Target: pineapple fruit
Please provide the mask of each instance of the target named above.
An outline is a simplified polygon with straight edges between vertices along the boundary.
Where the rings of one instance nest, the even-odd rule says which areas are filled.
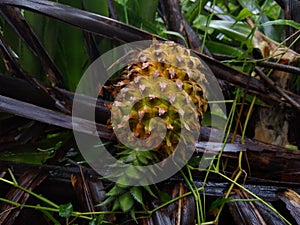
[[[137,53],[136,58],[136,62],[128,65],[114,83],[105,88],[113,98],[114,102],[110,107],[111,113],[114,117],[112,121],[115,131],[129,125],[132,136],[128,135],[128,132],[121,132],[118,138],[123,144],[134,142],[134,137],[143,140],[144,148],[139,146],[136,148],[142,151],[136,151],[127,146],[119,147],[118,160],[136,166],[145,166],[153,164],[166,158],[176,151],[179,141],[184,143],[179,147],[184,148],[190,143],[194,143],[198,137],[189,134],[195,130],[199,131],[202,118],[207,106],[204,87],[202,84],[206,81],[205,76],[202,72],[204,67],[199,59],[190,55],[190,51],[170,41],[161,43],[154,40],[151,46]],[[107,193],[108,198],[101,204],[113,202],[113,210],[118,210],[129,211],[132,216],[134,216],[134,201],[143,204],[140,187],[132,187],[125,185],[117,184]],[[142,179],[143,175],[143,171],[133,171],[130,166],[127,170],[122,171],[116,175],[120,181],[128,179]],[[156,137],[156,128],[162,125],[165,127],[165,137],[161,140],[160,134]],[[153,149],[149,149],[155,140],[159,140]],[[152,195],[154,195],[148,186],[143,187]],[[152,118],[159,118],[161,123],[153,122]],[[150,136],[154,137],[147,143]],[[138,97],[143,93],[144,98]],[[191,118],[197,118],[195,122]]]

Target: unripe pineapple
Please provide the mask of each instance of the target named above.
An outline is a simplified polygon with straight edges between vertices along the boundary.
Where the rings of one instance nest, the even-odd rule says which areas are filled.
[[[205,79],[204,74],[200,72],[204,67],[198,58],[191,56],[189,50],[179,46],[173,42],[163,42],[165,43],[154,42],[150,47],[140,52],[137,56],[137,62],[128,66],[121,75],[118,83],[114,85],[114,90],[112,93],[114,98],[118,97],[113,106],[117,106],[123,109],[119,111],[113,110],[111,113],[119,117],[115,122],[114,126],[119,127],[126,126],[129,120],[131,129],[135,136],[141,139],[147,139],[152,131],[150,120],[155,117],[161,118],[167,127],[167,134],[164,141],[156,150],[163,156],[167,156],[173,152],[179,139],[180,133],[184,133],[183,132],[180,122],[179,116],[183,116],[183,111],[187,114],[183,118],[189,119],[188,113],[192,113],[195,108],[199,117],[199,121],[194,121],[193,127],[186,127],[187,130],[197,129],[207,107],[205,96],[204,89],[201,85]],[[143,95],[148,97],[136,102],[135,95],[139,95],[140,92],[144,92]],[[165,82],[158,78],[162,78],[172,81],[176,84],[176,88],[170,87],[169,82]],[[194,109],[188,108],[189,99],[191,99],[195,105]],[[176,110],[173,104],[175,101],[180,104]],[[162,99],[162,93],[167,96],[167,99]],[[127,106],[134,106],[132,109],[124,109]],[[181,94],[184,89],[188,96]],[[128,88],[127,84],[136,84]],[[154,78],[147,81],[147,77]],[[157,83],[154,79],[157,78]]]
[[[170,41],[168,41],[163,43],[155,42],[148,48],[142,51],[138,54],[136,63],[128,66],[121,75],[121,80],[114,87],[114,92],[112,93],[115,98],[118,93],[118,91],[129,83],[133,81],[135,77],[141,76],[162,77],[171,80],[183,88],[192,99],[197,108],[201,120],[207,107],[205,98],[204,87],[200,85],[205,81],[205,76],[201,71],[205,68],[199,59],[190,55],[190,51]]]
[[[184,143],[181,148],[195,142],[198,137],[189,134],[196,130],[199,132],[200,124],[207,107],[205,96],[205,91],[202,83],[206,81],[204,74],[201,71],[205,68],[199,59],[190,55],[190,51],[170,41],[162,43],[154,41],[150,47],[139,52],[135,63],[128,65],[118,78],[117,82],[106,89],[113,97],[114,102],[111,109],[111,113],[114,118],[112,121],[115,131],[129,125],[130,127],[130,132],[121,132],[118,138],[124,144],[128,144],[133,143],[133,148],[143,150],[143,147],[135,146],[135,138],[143,140],[144,148],[152,150],[150,155],[147,151],[136,152],[127,147],[121,149],[119,160],[139,166],[145,166],[149,164],[153,164],[167,157],[174,152],[180,141]],[[115,201],[113,209],[117,209],[120,204],[125,189],[129,190],[129,187],[119,186],[116,184],[113,192],[108,193],[109,199],[105,202]],[[166,133],[161,141],[161,133],[156,133],[160,126],[164,126]],[[117,175],[123,180],[128,176],[127,170]],[[158,123],[151,118],[159,118],[161,123]],[[194,145],[192,149],[186,146],[186,149],[194,150]],[[133,209],[129,207],[131,214]],[[148,141],[149,137],[153,138]],[[154,144],[155,148],[151,149]],[[199,118],[195,120],[192,118]]]

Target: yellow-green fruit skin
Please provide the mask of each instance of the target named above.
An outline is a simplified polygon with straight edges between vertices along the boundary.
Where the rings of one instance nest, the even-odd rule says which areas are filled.
[[[157,117],[162,120],[167,129],[164,140],[155,149],[162,158],[167,156],[174,152],[179,141],[183,133],[194,129],[199,130],[200,124],[207,107],[205,96],[205,90],[203,84],[206,80],[204,75],[201,71],[204,66],[198,58],[190,55],[190,51],[172,42],[167,42],[161,43],[154,41],[150,47],[138,53],[137,58],[135,63],[128,65],[119,78],[119,81],[114,86],[113,97],[119,100],[114,102],[115,107],[118,103],[118,110],[112,111],[116,118],[114,126],[125,126],[128,122],[135,137],[142,139],[146,139],[151,135],[155,135],[152,131],[156,124],[151,124],[151,119]],[[193,136],[185,135],[182,140],[187,143],[196,141]],[[197,117],[198,121],[187,121],[194,117],[195,113]],[[139,99],[141,92],[145,98]],[[162,99],[162,93],[166,97]],[[169,84],[173,82],[174,86]],[[154,78],[149,80],[148,78]]]

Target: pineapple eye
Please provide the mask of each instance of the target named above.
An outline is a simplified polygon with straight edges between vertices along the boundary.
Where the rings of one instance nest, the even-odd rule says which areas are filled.
[[[203,95],[203,90],[199,88],[196,93],[196,95],[201,96]]]
[[[183,82],[181,80],[177,79],[176,80],[176,84],[179,89],[182,90]]]
[[[156,57],[160,57],[162,55],[162,51],[160,50],[156,50],[154,53]]]
[[[164,91],[167,86],[167,83],[163,82],[159,82],[159,84],[161,91]]]
[[[196,69],[200,70],[204,68],[204,66],[200,63],[202,62],[197,62],[195,66]]]
[[[153,73],[153,77],[159,77],[160,76],[160,72],[157,70],[156,69]]]
[[[174,69],[173,68],[169,68],[168,70],[167,68],[170,79],[174,79],[176,77],[176,73]]]
[[[158,57],[158,62],[160,62],[162,67],[166,66],[165,65],[165,63],[166,59],[163,57],[159,58]]]
[[[143,62],[147,61],[147,56],[143,55],[142,55],[139,57],[139,61]]]
[[[149,67],[150,63],[148,62],[143,62],[142,65],[142,69],[145,69]]]
[[[194,66],[194,62],[190,59],[188,62],[188,66],[189,68],[193,68]]]
[[[156,43],[152,45],[154,46],[152,47],[156,50],[161,48],[159,47],[161,47],[159,43]]]
[[[176,56],[176,59],[178,63],[177,62],[177,66],[180,66],[183,62],[184,64],[183,58],[180,56]]]
[[[179,46],[175,46],[174,48],[174,52],[179,53],[180,53],[181,48],[180,50]]]
[[[183,55],[188,56],[190,56],[189,52],[190,53],[187,49],[184,49],[183,54]]]

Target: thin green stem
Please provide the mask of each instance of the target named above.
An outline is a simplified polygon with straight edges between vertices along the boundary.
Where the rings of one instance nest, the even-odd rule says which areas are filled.
[[[218,100],[214,101],[207,101],[208,104],[212,104],[225,103],[232,103],[235,101],[233,100]]]
[[[232,182],[226,193],[224,197],[225,199],[229,198],[229,196],[234,186],[234,182],[233,184]],[[218,221],[222,211],[225,205],[226,204],[222,204],[220,207],[220,210],[219,208],[218,213],[215,219],[215,221]],[[233,181],[236,182],[242,173],[242,172],[243,171],[239,170]]]
[[[182,170],[180,171],[183,177],[190,189],[195,199],[196,207],[197,215],[197,219],[199,225],[201,222],[200,213],[199,215],[200,208],[197,195],[196,195],[195,191],[185,175]]]
[[[198,189],[193,179],[193,177],[191,172],[190,167],[187,167],[187,168],[189,175],[192,186],[193,185],[197,199],[199,203],[200,211],[199,210],[201,217],[201,221],[205,221],[206,216],[205,213],[204,208],[205,210],[205,204],[203,207],[200,194],[198,190],[196,189]],[[203,193],[203,197],[205,200],[205,196]],[[203,185],[204,187],[204,184]],[[204,188],[203,189],[204,191]]]
[[[126,0],[123,0],[123,8],[125,19],[126,24],[129,24],[128,15],[127,11]]]
[[[219,175],[232,183],[246,192],[265,205],[270,209],[276,213],[280,218],[284,220],[287,224],[292,225],[288,220],[284,217],[272,206],[266,202],[261,198],[243,186],[235,181],[226,176],[219,172],[211,171],[214,173],[220,174]]]
[[[44,211],[53,212],[59,213],[59,209],[57,208],[46,207],[38,205],[31,205],[21,204],[17,202],[12,201],[2,198],[0,198],[0,201],[2,201],[17,207],[31,208],[36,210],[40,210]],[[77,212],[73,212],[72,211],[71,216],[81,217],[80,218],[91,220],[89,219],[93,219],[90,217],[85,216],[85,215],[102,214],[110,214],[113,212],[89,212],[89,214],[85,213]]]
[[[147,212],[147,213],[151,215],[152,214],[157,211],[169,205],[170,204],[175,202],[178,201],[178,200],[188,196],[192,194],[192,191],[188,192],[187,192],[181,195],[174,198],[167,202],[162,204],[154,209]]]
[[[12,172],[10,168],[8,168],[8,171],[12,179],[13,183],[17,184],[18,186],[18,183],[16,179],[15,178],[15,177]]]
[[[214,15],[214,13],[211,13],[208,17],[206,24],[206,27],[203,38],[202,39],[202,44],[200,52],[201,50],[201,53],[203,53],[205,45],[206,40],[208,35],[209,25]],[[214,0],[212,4],[212,8],[213,7],[216,5],[216,1]]]
[[[253,110],[254,104],[256,99],[256,95],[254,95],[253,99],[252,99],[250,107],[247,113],[243,129],[241,139],[241,144],[245,143],[244,142],[245,134],[248,123],[250,119],[250,116]]]
[[[25,192],[26,192],[42,201],[49,205],[54,207],[55,208],[59,208],[59,206],[53,202],[43,197],[42,196],[35,193],[21,186],[14,182],[12,182],[3,178],[0,178],[0,181],[2,181],[11,185]]]
[[[184,171],[180,170],[181,173],[188,186],[192,192],[193,195],[195,199],[197,214],[197,220],[199,225],[202,222],[200,221],[204,221],[203,217],[203,211],[201,205],[201,199],[199,195],[199,193],[196,187],[196,191],[189,180],[183,172]],[[187,166],[187,171],[188,169],[190,180],[191,178],[191,176],[190,171]],[[193,180],[192,183],[194,184]]]
[[[223,145],[221,150],[219,154],[218,153],[218,157],[216,165],[216,168],[219,172],[220,166],[220,165],[222,153],[224,149],[230,134],[230,132],[233,122],[235,111],[237,103],[237,97],[238,93],[236,94],[236,98],[233,102],[233,104],[232,106],[227,120],[225,126],[224,133],[226,132],[226,135],[224,139],[224,145]],[[227,130],[227,132],[225,131]]]

